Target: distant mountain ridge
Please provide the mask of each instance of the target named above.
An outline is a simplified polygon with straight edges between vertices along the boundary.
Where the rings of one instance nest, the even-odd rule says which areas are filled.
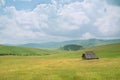
[[[90,39],[86,40],[72,40],[60,42],[54,42],[40,43],[31,43],[16,45],[19,46],[27,47],[40,48],[59,48],[69,44],[76,44],[80,45],[84,47],[91,47],[96,46],[109,44],[116,43],[120,43],[120,39],[113,39],[109,40],[99,39]]]

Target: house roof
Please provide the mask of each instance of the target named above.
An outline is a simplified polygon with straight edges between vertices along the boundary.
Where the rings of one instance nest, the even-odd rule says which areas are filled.
[[[85,52],[83,57],[87,59],[97,59],[98,58],[95,54],[95,53],[91,51],[86,51],[88,52]]]

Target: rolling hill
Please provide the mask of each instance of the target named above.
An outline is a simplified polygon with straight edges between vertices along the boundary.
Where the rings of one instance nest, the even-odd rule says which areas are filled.
[[[114,43],[116,44],[111,44],[99,46],[88,48],[82,50],[76,51],[71,51],[65,52],[62,54],[56,54],[45,56],[43,57],[50,58],[81,58],[82,54],[86,51],[92,51],[100,58],[115,58],[120,57],[120,43]]]
[[[6,46],[0,45],[0,54],[3,55],[1,54],[10,55],[27,56],[42,56],[44,58],[81,58],[82,53],[86,51],[92,51],[96,53],[94,54],[96,54],[101,58],[111,58],[120,57],[120,43],[115,43],[117,44],[112,44],[99,46],[88,48],[82,50],[76,51],[66,51],[60,50],[62,51],[58,50],[47,50],[43,49],[29,48],[22,47],[10,46]]]
[[[8,46],[0,45],[0,55],[15,55],[22,56],[26,56],[31,55],[29,56],[40,55],[38,56],[45,55],[53,54],[60,53],[58,51],[46,50],[42,49],[30,48],[21,47],[13,46]]]
[[[94,47],[85,49],[86,50],[72,51],[68,51],[66,52],[62,51],[62,53],[55,54],[51,54],[51,53],[55,53],[56,51],[55,52],[47,50],[38,49],[30,48],[15,47],[5,46],[0,46],[0,53],[8,53],[9,51],[15,54],[19,54],[20,55],[24,53],[25,54],[32,53],[29,55],[34,54],[41,54],[44,56],[0,56],[0,80],[119,80],[120,78],[120,43],[118,44],[112,44],[101,46]],[[98,55],[99,59],[93,60],[83,60],[82,61],[81,56],[84,51],[89,51],[87,50],[91,50],[93,51]],[[50,54],[52,55],[44,55],[44,53]]]
[[[62,47],[66,45],[73,44],[77,44],[82,46],[86,48],[87,46],[87,48],[90,47],[96,46],[109,44],[116,43],[120,43],[120,39],[113,39],[109,40],[95,39],[90,39],[86,40],[74,40],[59,42],[55,42],[41,43],[34,43],[22,44],[16,45],[19,46],[27,47],[38,48],[50,48],[48,49],[53,48],[58,48]]]

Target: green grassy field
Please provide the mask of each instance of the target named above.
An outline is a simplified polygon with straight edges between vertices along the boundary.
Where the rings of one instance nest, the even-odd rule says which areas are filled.
[[[110,44],[112,45],[108,45],[91,48],[79,51],[71,52],[67,52],[63,51],[58,54],[45,55],[41,56],[0,56],[0,80],[120,80],[120,44]],[[100,58],[101,59],[95,60],[82,60],[81,57],[82,52],[86,51],[90,50],[91,50],[95,52]],[[40,54],[42,54],[41,51]]]
[[[44,55],[57,54],[61,52],[59,51],[48,50],[33,48],[19,47],[15,46],[8,46],[0,45],[0,54],[12,55],[21,56],[42,56]]]
[[[69,52],[62,51],[64,52],[60,54],[56,54],[44,56],[42,57],[51,58],[81,58],[82,54],[86,51],[92,51],[98,56],[101,58],[119,58],[120,56],[120,43],[118,44],[112,44],[100,46],[89,48],[83,50],[77,51],[67,51]]]

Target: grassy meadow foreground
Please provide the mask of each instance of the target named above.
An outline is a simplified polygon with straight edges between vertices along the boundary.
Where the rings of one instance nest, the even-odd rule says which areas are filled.
[[[59,52],[59,54],[55,54],[39,56],[0,56],[0,80],[120,80],[120,48],[120,44],[112,44],[110,45],[100,46],[78,51],[72,51],[68,52],[64,51]],[[82,53],[87,50],[91,50],[95,52],[100,58],[101,59],[95,60],[82,60],[81,57]],[[55,52],[57,52],[56,50]]]

